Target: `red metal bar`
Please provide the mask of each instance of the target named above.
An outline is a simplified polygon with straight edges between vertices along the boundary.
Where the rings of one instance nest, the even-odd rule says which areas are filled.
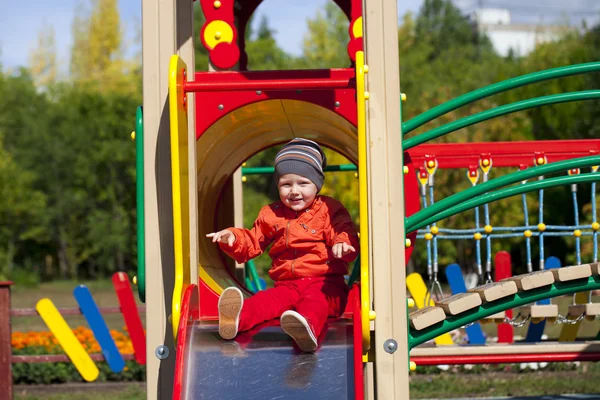
[[[422,166],[426,156],[434,156],[438,162],[438,168],[467,168],[471,165],[478,165],[482,154],[489,153],[494,167],[517,167],[521,165],[534,166],[535,153],[543,152],[549,162],[552,162],[600,153],[600,140],[596,139],[588,140],[556,140],[534,141],[495,142],[461,143],[429,144],[417,146],[409,151],[415,166]]]
[[[24,308],[20,309],[10,309],[10,317],[36,316],[38,315],[37,311],[33,308]],[[71,315],[82,315],[80,308],[58,308],[59,312],[64,316]],[[121,307],[105,307],[99,309],[102,314],[116,314],[121,313]],[[137,308],[139,313],[146,313],[146,306],[138,306]]]
[[[183,295],[181,306],[181,315],[178,328],[176,348],[176,356],[172,400],[179,400],[185,397],[184,374],[186,371],[185,367],[186,363],[186,345],[190,345],[187,335],[188,333],[188,328],[194,321],[199,319],[199,307],[198,286],[194,284],[190,284],[186,289]]]
[[[184,92],[188,93],[191,92],[228,91],[239,91],[262,90],[276,91],[295,90],[339,89],[342,88],[354,88],[355,84],[349,79],[315,78],[313,79],[264,80],[232,82],[223,81],[203,82],[189,81],[184,83]]]
[[[10,287],[13,282],[0,282],[0,390],[7,400],[12,400],[13,396],[12,383],[11,356],[12,352],[11,341],[11,331],[9,311],[10,309]]]
[[[51,355],[13,355],[10,361],[14,364],[19,363],[53,363],[64,362],[71,363],[71,361],[67,355],[63,354],[53,354]],[[105,361],[103,354],[99,353],[90,354],[92,360],[99,362],[100,361]],[[122,354],[122,357],[126,360],[134,360],[135,358],[133,354]]]
[[[575,352],[565,352],[563,353],[501,354],[495,355],[468,355],[460,356],[456,355],[448,356],[411,356],[411,361],[413,361],[418,365],[453,365],[476,364],[492,364],[513,363],[536,362],[560,362],[583,361],[600,361],[600,352],[591,352],[587,353]]]

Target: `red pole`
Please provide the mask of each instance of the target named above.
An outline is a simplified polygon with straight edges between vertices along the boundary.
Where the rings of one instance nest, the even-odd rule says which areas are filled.
[[[12,400],[13,396],[12,383],[12,372],[11,359],[12,355],[11,340],[10,309],[10,287],[13,282],[0,282],[0,393],[3,393],[3,399]]]
[[[352,80],[348,78],[304,78],[306,79],[256,80],[236,81],[218,82],[220,81],[204,82],[188,81],[184,82],[184,92],[231,91],[268,90],[272,91],[295,90],[339,89],[344,88],[354,88],[355,86]]]
[[[500,251],[496,254],[495,261],[495,281],[497,282],[503,279],[512,277],[512,267],[510,255],[507,251]],[[498,343],[514,343],[514,328],[509,324],[503,323],[498,325]],[[506,317],[512,318],[512,310],[506,310],[505,313]]]

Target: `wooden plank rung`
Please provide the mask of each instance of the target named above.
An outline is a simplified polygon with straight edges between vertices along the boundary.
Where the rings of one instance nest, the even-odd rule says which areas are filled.
[[[517,293],[518,289],[516,283],[513,281],[502,281],[498,282],[493,282],[467,290],[471,293],[478,293],[480,296],[483,302],[491,302]]]
[[[514,281],[520,291],[521,290],[526,291],[546,286],[553,284],[555,280],[553,275],[552,270],[542,270],[516,276],[502,280],[503,281]]]
[[[422,330],[438,323],[445,319],[446,315],[441,307],[432,306],[428,306],[412,312],[409,315],[410,323],[413,328],[417,330]]]
[[[436,304],[443,309],[446,315],[456,315],[468,310],[475,308],[481,305],[482,303],[480,295],[476,293],[458,293]]]
[[[556,281],[563,282],[586,278],[589,278],[592,274],[591,266],[588,264],[581,264],[583,265],[571,266],[567,267],[557,268],[551,270]]]

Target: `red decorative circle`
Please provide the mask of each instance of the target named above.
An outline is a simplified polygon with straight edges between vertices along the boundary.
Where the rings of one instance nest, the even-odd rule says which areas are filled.
[[[410,156],[406,151],[404,154],[404,165],[408,167],[408,173],[404,175],[404,186],[405,208],[405,213],[407,217],[414,214],[420,210],[419,188],[415,171],[415,169]],[[407,238],[411,240],[411,246],[405,249],[405,262],[408,263],[416,244],[417,234],[417,230],[406,235]]]
[[[210,58],[212,62],[217,68],[222,69],[227,69],[232,67],[238,62],[240,55],[240,51],[237,45],[233,43],[226,43],[222,42],[217,44],[214,49],[210,53]]]
[[[357,51],[362,51],[363,49],[363,43],[362,38],[358,38],[354,39],[351,39],[347,47],[349,56],[352,61],[356,61],[355,59],[356,55],[355,57]]]

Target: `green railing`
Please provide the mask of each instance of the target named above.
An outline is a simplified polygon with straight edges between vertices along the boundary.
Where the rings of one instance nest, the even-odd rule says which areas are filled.
[[[517,102],[493,108],[452,122],[438,127],[426,132],[404,140],[404,150],[407,150],[418,145],[460,129],[500,116],[532,108],[553,104],[576,101],[589,100],[600,98],[600,90],[585,91],[557,94],[540,97]]]
[[[145,230],[144,188],[144,139],[143,116],[143,109],[140,105],[136,111],[136,127],[135,131],[136,153],[136,204],[137,208],[136,212],[137,216],[137,260],[138,258],[136,283],[140,300],[145,304],[145,238],[144,234]]]
[[[490,96],[496,94],[527,85],[543,81],[591,72],[600,71],[600,62],[593,62],[555,68],[528,74],[502,81],[473,91],[460,96],[454,99],[439,105],[403,123],[402,124],[402,132],[405,135],[436,118],[463,106]]]
[[[439,220],[438,215],[464,202],[476,200],[476,197],[498,188],[536,177],[558,172],[567,171],[571,169],[600,165],[600,156],[588,156],[546,164],[515,172],[483,183],[472,187],[441,200],[426,208],[406,218],[406,231],[411,232],[419,228],[428,225],[424,222],[431,221],[432,217],[436,216],[434,220]]]
[[[455,316],[449,317],[443,321],[428,328],[419,331],[412,329],[409,332],[409,350],[440,335],[451,331],[494,314],[548,298],[556,297],[580,292],[596,290],[600,289],[600,276],[594,276],[587,279],[581,279],[568,282],[557,282],[548,286],[528,291],[523,291],[499,300],[484,304],[479,307]]]

